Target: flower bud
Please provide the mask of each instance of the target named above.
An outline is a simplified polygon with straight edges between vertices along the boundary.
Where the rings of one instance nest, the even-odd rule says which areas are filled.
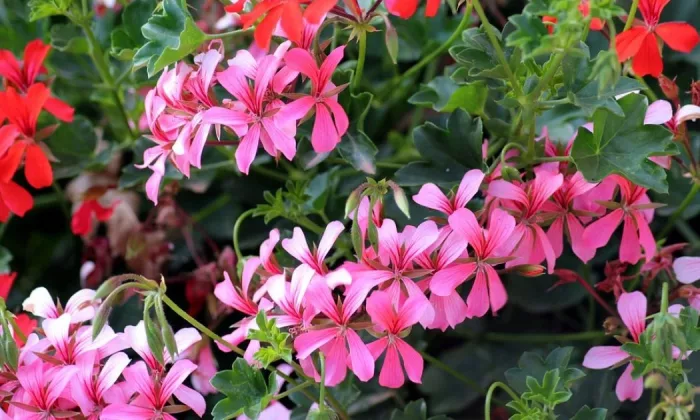
[[[658,79],[659,86],[666,97],[671,101],[675,103],[679,102],[679,88],[675,81],[675,77],[673,80],[661,74]]]

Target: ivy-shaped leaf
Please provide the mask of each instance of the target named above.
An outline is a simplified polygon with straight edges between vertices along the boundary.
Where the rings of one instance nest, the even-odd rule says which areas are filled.
[[[181,59],[191,53],[203,42],[208,38],[197,26],[189,13],[183,0],[163,0],[163,11],[159,14],[153,15],[141,29],[142,34],[148,42],[137,51],[134,57],[134,68],[146,66],[150,78],[167,66]]]
[[[242,358],[238,358],[234,362],[232,370],[218,372],[211,380],[211,385],[226,396],[216,404],[211,415],[217,420],[229,419],[243,414],[252,419],[256,419],[260,413],[269,403],[275,390],[273,374],[271,380],[266,381],[260,370],[254,369]]]
[[[625,116],[619,116],[607,109],[598,109],[593,116],[594,129],[593,134],[585,128],[580,128],[572,149],[571,155],[577,167],[589,182],[599,182],[611,174],[620,174],[636,184],[665,194],[668,189],[665,170],[647,158],[654,156],[662,156],[678,154],[671,132],[660,126],[643,124],[647,107],[647,100],[643,95],[631,94],[619,100],[619,104]]]

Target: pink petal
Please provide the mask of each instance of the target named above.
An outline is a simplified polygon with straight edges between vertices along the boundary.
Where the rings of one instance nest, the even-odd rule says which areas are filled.
[[[686,284],[690,284],[700,279],[700,257],[680,257],[675,260],[673,264],[674,271],[679,282]]]
[[[407,344],[404,340],[397,338],[395,344],[399,351],[403,360],[403,365],[410,380],[415,383],[421,384],[422,376],[424,368],[424,362],[422,356],[414,348]]]
[[[617,304],[618,311],[622,320],[629,330],[635,341],[638,341],[639,337],[644,331],[646,327],[646,322],[645,320],[647,308],[647,300],[644,294],[638,291],[630,293],[623,293],[620,297]]]
[[[633,369],[632,364],[628,364],[623,373],[618,380],[616,387],[616,394],[619,400],[622,401],[628,400],[635,401],[639,400],[643,394],[644,388],[643,378],[633,379],[631,374]]]
[[[391,345],[387,349],[383,366],[380,373],[379,380],[380,385],[390,388],[400,388],[404,383],[404,375],[397,350],[395,346]]]
[[[606,369],[615,365],[625,360],[631,356],[628,353],[622,350],[621,346],[597,346],[591,348],[584,357],[583,366],[590,369]]]
[[[430,284],[430,290],[437,295],[442,296],[448,296],[454,292],[457,287],[468,279],[473,274],[477,267],[475,263],[468,263],[466,264],[457,264],[453,266],[445,268],[437,272],[433,277]]]
[[[451,203],[442,191],[434,184],[429,183],[422,186],[418,194],[413,196],[413,200],[418,204],[424,207],[442,212],[442,213],[449,214],[451,213]]]

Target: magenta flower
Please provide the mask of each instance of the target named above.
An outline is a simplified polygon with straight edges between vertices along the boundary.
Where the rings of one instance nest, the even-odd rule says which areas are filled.
[[[95,370],[95,365],[100,363],[96,353],[92,352],[80,357],[78,361],[78,371],[76,380],[71,382],[71,395],[86,418],[92,420],[98,420],[102,411],[108,404],[115,403],[125,404],[129,401],[124,398],[124,394],[119,387],[113,387],[131,360],[123,351],[110,356],[101,368]]]
[[[347,132],[349,125],[347,114],[337,100],[337,95],[343,87],[337,88],[331,81],[331,77],[343,57],[345,46],[340,46],[331,52],[319,68],[310,52],[304,49],[297,48],[288,52],[285,57],[287,67],[308,77],[311,81],[312,86],[311,95],[302,97],[287,105],[282,112],[285,118],[296,121],[304,118],[313,107],[316,116],[311,139],[314,150],[318,153],[324,153],[332,151],[340,141],[341,137]]]
[[[291,282],[287,282],[284,274],[277,275],[270,277],[266,285],[268,293],[283,315],[275,315],[278,327],[308,327],[316,314],[316,312],[311,305],[306,304],[304,298],[308,287],[316,273],[310,266],[303,264],[292,271]]]
[[[413,196],[413,200],[418,204],[424,207],[439,211],[449,216],[459,209],[464,208],[467,204],[478,192],[485,175],[481,170],[471,170],[465,174],[455,194],[449,199],[435,184],[429,183],[422,186],[418,194]]]
[[[638,344],[640,335],[646,330],[646,321],[647,299],[640,291],[629,293],[623,293],[618,300],[618,311],[623,322],[629,331],[634,342]],[[597,346],[590,349],[584,357],[583,366],[592,369],[606,369],[617,365],[629,359],[630,355],[619,346]],[[633,379],[631,375],[633,368],[630,362],[618,380],[616,387],[616,394],[620,401],[630,400],[637,401],[643,393],[643,378]]]
[[[423,360],[420,354],[401,338],[401,333],[417,323],[423,314],[427,306],[425,301],[416,297],[407,298],[398,308],[393,304],[391,297],[388,293],[381,291],[375,291],[367,300],[367,310],[374,324],[374,329],[387,335],[371,343],[368,347],[375,361],[386,351],[384,362],[379,378],[380,385],[391,388],[400,388],[404,383],[404,376],[400,359],[404,360],[403,365],[410,380],[415,383],[420,383],[423,371]]]
[[[619,187],[621,195],[621,202],[615,205],[620,206],[608,214],[587,226],[584,232],[584,241],[591,247],[600,248],[606,245],[619,225],[624,221],[623,234],[619,254],[621,262],[635,264],[643,257],[640,248],[644,250],[644,255],[646,262],[650,262],[656,253],[656,243],[649,226],[653,216],[655,206],[646,194],[647,190],[618,175],[610,175]]]
[[[504,262],[510,255],[502,249],[509,248],[509,238],[515,230],[515,219],[503,210],[494,209],[489,217],[488,230],[482,229],[473,213],[466,209],[459,209],[449,217],[449,223],[454,232],[466,239],[474,251],[474,262],[458,262],[435,273],[430,284],[430,290],[434,293],[441,296],[450,296],[460,284],[468,280],[474,274],[475,280],[466,302],[467,306],[467,316],[470,318],[475,316],[480,317],[486,314],[490,307],[494,314],[504,306],[507,300],[507,294],[499,276],[493,266]],[[454,252],[464,250],[458,248]]]
[[[514,254],[517,258],[508,262],[507,267],[523,264],[539,264],[546,259],[549,273],[553,272],[555,264],[556,256],[551,243],[540,225],[543,221],[540,213],[548,199],[560,188],[563,182],[563,175],[546,171],[538,171],[534,180],[524,185],[518,186],[503,180],[496,180],[489,185],[488,194],[494,197],[500,198],[501,205],[517,215],[518,222],[511,239],[514,246]]]
[[[204,414],[206,407],[205,399],[195,391],[182,385],[186,378],[197,369],[196,365],[188,360],[177,360],[162,378],[151,375],[145,363],[140,361],[124,370],[123,374],[127,384],[131,385],[138,394],[136,398],[127,404],[121,403],[110,404],[102,411],[101,420],[175,420],[176,418],[168,412],[168,402],[173,395],[184,404],[189,407],[200,417]]]
[[[54,412],[64,411],[60,404],[62,396],[69,386],[71,381],[78,372],[78,368],[74,366],[60,367],[55,367],[38,360],[28,365],[19,366],[16,376],[21,388],[13,397],[12,405],[19,413],[13,418],[33,420],[55,419]]]
[[[351,318],[363,303],[365,295],[351,291],[347,294],[344,300],[336,303],[328,286],[325,281],[318,280],[313,282],[307,291],[307,302],[311,303],[317,310],[329,318],[330,323],[309,328],[306,332],[298,336],[294,342],[294,346],[298,353],[297,357],[301,360],[305,360],[315,351],[320,349],[326,357],[326,384],[333,387],[344,380],[348,366],[361,381],[367,381],[374,376],[374,358],[363,341],[351,326]]]

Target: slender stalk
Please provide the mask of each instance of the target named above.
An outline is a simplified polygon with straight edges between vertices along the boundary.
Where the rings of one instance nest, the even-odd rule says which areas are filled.
[[[239,261],[243,260],[243,255],[240,249],[240,245],[238,237],[239,237],[239,231],[243,221],[254,213],[255,209],[249,209],[240,215],[236,221],[234,225],[233,232],[233,240],[234,250]]]
[[[366,31],[362,30],[359,35],[359,53],[355,73],[353,79],[352,87],[353,91],[357,91],[360,85],[362,78],[365,62],[366,57],[367,39],[366,40],[367,35]]]
[[[436,367],[452,376],[476,392],[481,395],[485,395],[485,390],[475,381],[458,372],[451,367],[445,363],[426,352],[421,350],[420,353],[423,358],[432,364]]]
[[[234,37],[246,35],[252,33],[256,28],[249,28],[247,29],[242,29],[226,32],[215,34],[206,34],[206,40],[212,40],[225,38],[230,37]]]
[[[673,228],[675,224],[682,216],[685,211],[692,203],[700,190],[700,184],[696,182],[693,185],[690,191],[685,198],[681,204],[671,216],[668,221],[664,228],[660,233],[660,237],[666,238]]]
[[[472,0],[470,4],[473,4],[474,8],[480,19],[487,35],[496,52],[497,57],[503,67],[510,81],[516,96],[520,97],[523,93],[518,80],[510,67],[500,43],[494,32],[494,28],[490,23],[481,5],[479,0]]]
[[[491,401],[494,400],[493,395],[496,389],[500,388],[506,392],[515,401],[519,401],[520,397],[507,385],[501,382],[494,382],[489,388],[486,395],[484,410],[485,420],[490,420],[491,418],[490,414],[491,408]]]
[[[625,31],[631,28],[635,19],[639,3],[639,0],[633,0],[624,28],[624,32]]]

